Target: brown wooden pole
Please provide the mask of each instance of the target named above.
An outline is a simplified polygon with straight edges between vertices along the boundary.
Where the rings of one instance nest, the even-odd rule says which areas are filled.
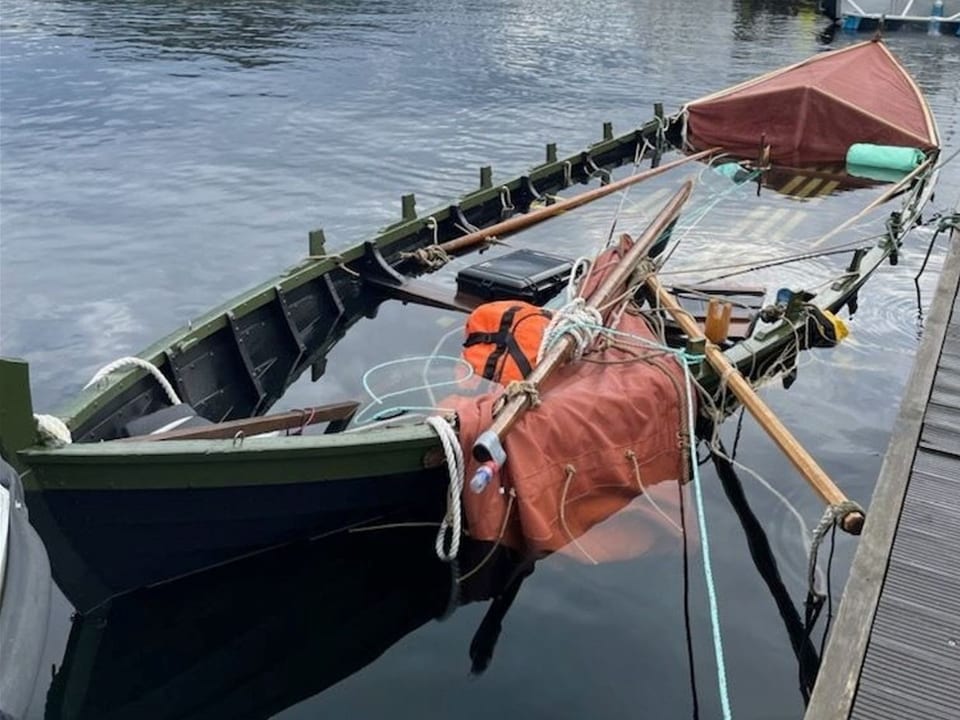
[[[721,349],[704,337],[698,325],[672,294],[667,291],[656,275],[650,275],[646,280],[647,286],[657,299],[658,304],[667,310],[689,338],[704,339],[706,358],[725,381],[735,395],[789,459],[795,467],[825,502],[831,506],[849,500],[790,432],[756,392],[750,384],[726,357]],[[859,534],[865,518],[861,512],[853,511],[844,516],[841,521],[843,529],[852,534]]]
[[[555,216],[584,205],[634,184],[658,175],[690,162],[702,159],[720,151],[720,148],[712,148],[633,175],[570,198],[560,200],[552,205],[525,213],[457,238],[438,244],[447,253],[456,252],[485,241],[494,236],[502,236],[520,231]]]
[[[675,219],[692,192],[693,182],[689,179],[663,208],[626,254],[587,301],[588,307],[599,309],[615,297],[657,240]],[[529,406],[529,397],[524,394],[515,396],[507,402],[496,417],[487,431],[481,434],[473,448],[473,456],[482,462],[496,457],[496,450],[492,451],[491,443],[499,447],[501,438],[513,427]],[[559,367],[567,361],[576,343],[569,335],[563,335],[537,365],[526,380],[537,388]]]

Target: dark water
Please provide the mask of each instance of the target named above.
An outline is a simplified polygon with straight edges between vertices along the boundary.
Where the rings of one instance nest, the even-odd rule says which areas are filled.
[[[173,2],[169,0],[28,2],[3,3],[0,127],[0,341],[3,353],[30,360],[36,407],[46,411],[66,401],[103,363],[137,351],[190,318],[298,260],[306,251],[306,230],[323,225],[332,248],[350,245],[399,217],[399,194],[415,190],[420,208],[437,205],[473,186],[482,163],[504,178],[539,161],[548,140],[567,152],[598,139],[603,120],[623,130],[648,119],[653,102],[678,103],[826,48],[812,3],[691,0],[684,3],[573,0],[551,5],[516,2]],[[185,616],[186,629],[160,626],[143,635],[162,648],[220,621],[240,638],[269,605],[279,617],[298,616],[304,633],[276,674],[246,678],[272,701],[233,707],[233,717],[275,711],[283,717],[618,717],[689,718],[692,706],[684,641],[679,543],[660,539],[638,557],[592,567],[560,555],[539,563],[509,612],[492,666],[481,678],[468,675],[467,647],[486,607],[469,604],[443,622],[430,622],[444,580],[425,572],[416,549],[388,538],[376,563],[356,556],[357,572],[315,557],[316,575],[262,566],[206,592],[206,621]],[[810,353],[792,390],[766,390],[768,401],[854,500],[868,503],[918,340],[919,325],[912,281],[931,232],[916,231],[897,268],[883,268],[863,292],[851,339],[832,352]],[[704,484],[732,705],[737,718],[798,718],[802,713],[798,668],[774,602],[750,561],[743,533],[711,470],[704,468]],[[357,391],[362,370],[382,358],[417,350],[407,338],[448,327],[439,313],[410,313],[388,304],[374,323],[337,349],[324,384],[297,383],[290,406]],[[888,39],[930,99],[948,152],[960,146],[960,40],[906,32]],[[802,601],[805,556],[795,523],[771,493],[745,477],[747,495],[767,531],[792,598]],[[812,526],[823,508],[749,419],[744,425],[738,458],[772,482]],[[701,717],[718,717],[719,708],[704,586],[697,563],[690,591]],[[564,219],[539,235],[543,245],[562,235],[567,249],[606,233],[613,204]],[[356,670],[349,658],[397,612],[393,631],[381,631],[384,656],[313,697],[331,677]],[[48,637],[47,666],[64,664],[70,606],[60,597]],[[960,192],[960,160],[944,171],[934,209],[952,207]],[[372,607],[345,627],[324,613],[338,587],[344,604]],[[839,536],[832,570],[835,587],[844,581],[856,542]],[[265,582],[277,595],[249,607],[229,596],[246,597]],[[30,717],[43,717],[48,675],[43,671]],[[922,285],[929,297],[942,254],[938,249]],[[208,657],[202,677],[216,687],[216,664]]]

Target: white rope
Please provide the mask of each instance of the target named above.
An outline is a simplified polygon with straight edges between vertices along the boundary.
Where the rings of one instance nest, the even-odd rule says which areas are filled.
[[[181,404],[181,401],[167,379],[158,368],[148,361],[137,357],[128,356],[119,358],[101,368],[84,387],[85,390],[116,370],[126,367],[134,366],[145,370],[153,376],[162,387],[173,405]]]
[[[59,418],[53,415],[39,414],[34,414],[34,418],[37,424],[37,430],[45,445],[57,447],[62,447],[72,443],[72,437],[69,427]]]
[[[575,344],[573,360],[579,360],[592,344],[597,334],[597,327],[603,325],[603,317],[598,309],[588,306],[583,297],[577,297],[556,311],[546,328],[538,351],[537,362],[541,362],[543,358],[560,339],[566,335],[571,337]]]
[[[435,544],[436,553],[439,559],[446,562],[453,562],[458,556],[462,525],[461,497],[464,483],[465,471],[463,453],[456,433],[449,423],[439,416],[432,416],[427,418],[426,422],[438,435],[444,450],[449,477],[446,514],[440,525]],[[449,546],[447,546],[448,529],[450,533]]]
[[[856,501],[846,500],[827,507],[819,523],[812,533],[812,538],[809,549],[808,568],[808,590],[811,595],[818,595],[817,582],[819,569],[817,560],[819,548],[824,538],[833,526],[837,524],[848,514],[855,512],[864,513],[863,509]]]
[[[592,267],[593,262],[593,258],[585,256],[580,256],[573,263],[566,287],[566,292],[567,300],[571,301],[579,296],[579,288],[582,283],[588,276]]]

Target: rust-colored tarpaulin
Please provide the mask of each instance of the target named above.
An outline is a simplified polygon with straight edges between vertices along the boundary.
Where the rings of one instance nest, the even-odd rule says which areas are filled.
[[[537,553],[556,551],[631,502],[646,487],[669,480],[680,481],[685,463],[686,393],[682,368],[672,355],[615,345],[607,347],[602,340],[582,360],[560,367],[541,387],[541,405],[528,410],[503,440],[509,460],[481,495],[464,489],[464,505],[469,535],[480,540],[499,540],[514,548]],[[491,424],[498,392],[456,401],[465,458],[469,458],[475,438]],[[626,244],[602,254],[588,282],[587,297],[626,250]],[[654,334],[639,313],[624,312],[617,327],[622,331],[657,342]],[[471,478],[478,465],[472,458],[467,463],[466,478]]]
[[[768,74],[685,105],[687,144],[698,150],[718,146],[738,156],[752,158],[758,156],[762,136],[771,149],[771,158],[778,163],[810,163],[843,161],[850,146],[856,142],[913,147],[927,151],[939,145],[935,126],[925,100],[911,78],[881,41],[869,41],[838,50],[822,53],[800,63]]]

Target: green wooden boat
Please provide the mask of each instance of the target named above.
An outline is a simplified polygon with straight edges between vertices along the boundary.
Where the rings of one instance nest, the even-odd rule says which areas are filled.
[[[46,542],[58,584],[80,610],[115,594],[205,567],[248,552],[413,510],[435,520],[442,517],[448,476],[438,437],[421,419],[403,417],[359,431],[343,432],[357,404],[344,402],[300,414],[298,419],[268,414],[289,387],[308,370],[319,381],[332,348],[362,319],[375,316],[381,304],[400,301],[462,311],[470,302],[421,277],[433,272],[431,247],[462,237],[467,229],[489,229],[508,218],[533,214],[576,185],[610,182],[616,170],[643,162],[666,168],[678,151],[702,150],[689,124],[695,108],[693,103],[671,118],[658,115],[646,124],[617,137],[606,123],[601,141],[564,158],[549,144],[544,162],[522,175],[494,183],[489,167],[481,170],[480,187],[444,207],[418,215],[412,195],[404,198],[402,219],[367,241],[333,255],[325,250],[322,232],[310,233],[309,256],[284,272],[193,321],[140,353],[206,424],[204,428],[163,430],[161,440],[135,430],[170,406],[168,391],[143,367],[124,367],[92,385],[56,414],[68,427],[72,442],[55,446],[41,438],[31,405],[27,364],[17,360],[0,360],[0,450],[22,473],[32,520]],[[833,217],[829,248],[847,243],[849,263],[831,283],[805,295],[769,322],[759,319],[762,302],[744,303],[743,332],[724,345],[727,358],[751,380],[789,369],[792,357],[811,343],[812,307],[833,312],[856,309],[857,291],[880,265],[893,259],[933,191],[939,142],[926,101],[914,87],[913,109],[929,120],[919,166],[896,183],[882,184],[837,171],[803,166],[804,143],[733,167],[765,187],[790,195],[816,181],[825,195],[805,219]],[[868,193],[885,229],[878,237],[862,238],[856,232],[844,189],[854,187]],[[326,432],[252,438],[254,432],[308,424],[326,421]],[[717,376],[705,363],[694,369],[700,384],[716,389]],[[656,176],[661,188],[675,186],[679,168]],[[763,137],[775,140],[781,118],[774,113]],[[874,52],[868,42],[828,55]],[[699,289],[696,297],[731,293],[730,289]],[[758,116],[778,103],[755,104],[751,111]],[[889,72],[909,78],[892,57]],[[757,202],[783,197],[768,189]],[[770,75],[783,81],[795,67]]]

